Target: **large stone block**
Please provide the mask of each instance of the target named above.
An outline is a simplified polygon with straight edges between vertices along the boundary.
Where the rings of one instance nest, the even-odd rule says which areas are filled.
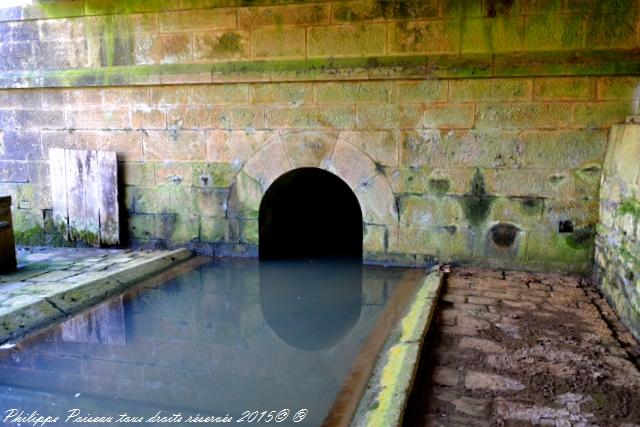
[[[4,90],[0,91],[0,109],[6,109],[10,110],[15,109],[28,109],[26,110],[39,109],[41,106],[41,93],[39,89],[25,89],[15,90]],[[42,96],[45,97],[44,93]]]
[[[98,150],[100,142],[98,136],[100,132],[94,131],[81,131],[61,130],[59,131],[45,131],[41,132],[41,138],[43,150],[43,155],[48,156],[49,150],[52,148],[60,148],[84,150]]]
[[[161,58],[160,62],[164,64],[172,64],[184,62],[187,63],[192,62],[193,56],[193,44],[192,37],[187,34],[170,34],[161,36],[162,47],[161,48]]]
[[[6,183],[7,182],[27,182],[27,166],[22,162],[16,162],[12,160],[0,160],[0,182]]]
[[[584,35],[581,15],[538,15],[528,17],[525,26],[525,33],[524,48],[531,51],[538,50],[560,50],[580,48],[584,43]]]
[[[193,167],[192,163],[182,162],[160,162],[155,163],[154,174],[156,185],[160,186],[165,185],[178,185],[191,187],[193,183]]]
[[[534,262],[549,268],[556,268],[560,267],[569,270],[578,270],[582,269],[591,263],[594,244],[593,237],[582,237],[576,238],[571,233],[566,235],[560,234],[551,230],[547,230],[543,232],[528,232],[527,239],[526,257],[527,261]]]
[[[233,31],[210,32],[204,33],[198,33],[194,35],[194,60],[197,62],[206,62],[229,61],[248,59],[250,56],[249,33],[235,30]]]
[[[231,164],[222,162],[218,163],[201,163],[193,163],[193,171],[192,182],[194,186],[201,187],[229,187],[235,177],[236,173]]]
[[[130,127],[128,110],[122,109],[99,109],[74,110],[67,110],[65,115],[66,123],[66,127],[72,129],[91,129],[95,130],[102,129],[126,129]]]
[[[324,26],[310,27],[308,30],[308,57],[334,57],[357,56],[381,55],[386,53],[386,24],[364,24],[362,25],[340,26]]]
[[[434,21],[401,23],[391,24],[389,28],[389,54],[420,53],[458,53],[460,48],[460,21],[456,20],[432,20]]]
[[[434,80],[406,81],[401,81],[396,84],[396,94],[397,102],[402,103],[420,103],[443,102],[447,101],[447,82],[443,80]]]
[[[390,166],[398,165],[398,145],[401,135],[399,131],[395,130],[371,131],[364,130],[360,131],[346,131],[340,132],[340,139],[349,143],[359,148],[369,156],[370,156],[377,165]]]
[[[209,131],[207,134],[207,160],[213,162],[229,162],[234,168],[238,169],[259,149],[278,136],[274,132],[264,131],[248,132],[250,131]]]
[[[463,53],[472,52],[496,52],[519,51],[523,49],[524,28],[525,17],[518,16],[514,17],[497,17],[473,19],[465,19],[462,23],[462,40],[461,48]]]
[[[163,12],[159,16],[159,26],[161,32],[196,31],[224,29],[236,28],[237,13],[235,8],[216,8],[214,9],[205,9]]]
[[[367,180],[374,177],[379,172],[371,159],[365,155],[361,150],[346,142],[339,140],[336,144],[330,161],[327,166],[328,170],[334,173],[341,178],[353,189],[354,189],[367,182]]]
[[[313,101],[313,85],[306,83],[266,83],[251,86],[251,101],[254,103],[279,104],[284,104],[299,105]]]
[[[607,142],[607,132],[597,130],[567,130],[565,131],[536,131],[524,133],[524,154],[527,166],[535,168],[573,168],[588,164],[598,164],[603,161]]]
[[[257,28],[265,26],[296,25],[314,25],[329,24],[330,18],[330,4],[316,3],[318,4],[300,5],[292,5],[260,7],[252,7],[242,8],[238,10],[238,26],[243,27]]]
[[[38,132],[30,131],[20,131],[6,130],[0,134],[1,141],[0,146],[0,160],[39,160],[47,157],[43,155],[40,135]]]
[[[388,252],[411,254],[418,254],[429,255],[438,257],[442,261],[447,261],[453,259],[463,260],[471,258],[473,253],[473,233],[466,229],[459,229],[454,226],[452,227],[434,227],[430,228],[414,227],[400,227],[398,240],[389,247]],[[395,242],[390,239],[390,243]]]
[[[60,110],[15,110],[13,113],[13,118],[15,129],[60,129],[65,128],[64,112]]]
[[[386,247],[387,235],[386,226],[376,225],[367,224],[364,228],[363,245],[363,251],[366,253],[383,253],[386,251]]]
[[[281,133],[281,141],[293,168],[310,167],[324,167],[331,156],[338,136],[337,132],[329,131],[291,131]]]
[[[352,128],[354,121],[353,107],[340,105],[338,106],[331,105],[322,107],[306,107],[306,106],[294,108],[274,108],[266,110],[266,127],[271,128],[335,128],[339,129]]]
[[[453,102],[478,101],[487,101],[491,102],[500,101],[526,101],[531,99],[532,87],[532,80],[523,78],[514,78],[512,79],[483,79],[451,80],[449,83],[449,100]]]
[[[218,108],[202,106],[189,106],[185,107],[179,107],[167,110],[167,126],[169,130],[177,133],[182,129],[229,129],[231,125],[229,114],[224,112],[223,108]]]
[[[607,2],[597,2],[596,11],[598,7],[611,8],[601,13],[593,13],[586,15],[584,24],[585,30],[585,45],[591,48],[632,48],[637,47],[638,43],[637,36],[637,15],[638,5],[631,1],[625,1],[609,6]]]
[[[591,100],[595,99],[595,79],[588,77],[557,77],[555,78],[546,78],[534,79],[534,96],[536,100]]]
[[[143,139],[144,161],[151,161],[158,160],[163,161],[196,161],[205,158],[206,153],[205,136],[204,132],[192,131],[177,130],[173,131],[148,131],[144,134]]]
[[[105,151],[115,151],[118,161],[143,161],[143,154],[142,147],[143,133],[135,131],[103,131],[98,133],[99,145],[99,149]]]
[[[545,170],[509,169],[486,169],[484,173],[487,191],[491,195],[525,197],[534,196],[564,198],[575,198],[575,183],[568,171]]]
[[[200,216],[200,241],[205,242],[221,242],[226,240],[227,221],[223,218],[217,217]]]
[[[396,226],[398,217],[395,197],[386,178],[382,174],[378,174],[373,177],[360,181],[360,184],[353,189],[361,207],[364,222],[375,224],[385,224],[389,226]]]
[[[117,87],[118,88],[106,88],[102,90],[102,104],[111,108],[115,108],[130,105],[148,106],[150,98],[150,93],[148,88]]]
[[[617,123],[623,123],[627,115],[632,114],[630,101],[612,101],[608,102],[588,103],[576,103],[572,105],[574,125],[577,127],[598,128],[605,128]]]
[[[314,85],[315,95],[315,101],[319,103],[351,103],[374,102],[384,103],[390,101],[393,91],[393,85],[389,82],[340,82],[338,83],[319,83]]]
[[[155,177],[155,163],[133,162],[120,162],[118,165],[119,179],[122,184],[130,186],[155,185],[156,182]]]
[[[492,202],[488,220],[492,222],[515,224],[521,230],[529,230],[535,228],[539,228],[543,215],[546,199],[539,197],[531,196],[533,197],[501,197],[497,198]]]
[[[597,96],[598,100],[630,100],[637,97],[636,93],[640,84],[640,78],[636,77],[603,77],[597,79]]]
[[[306,53],[305,36],[305,27],[279,27],[273,27],[261,28],[252,32],[251,43],[251,49],[252,57],[257,59],[272,58],[304,58]]]
[[[148,108],[134,109],[131,112],[131,127],[134,129],[153,129],[157,130],[166,129],[167,125],[166,112],[164,109],[152,109]]]
[[[472,104],[448,104],[446,105],[433,105],[425,107],[423,123],[424,128],[463,129],[468,129],[473,127],[474,121],[475,106]]]
[[[569,127],[572,119],[571,104],[557,103],[541,104],[543,103],[501,104],[494,104],[478,105],[476,113],[476,127],[481,128],[514,129],[526,129],[531,128],[552,129]]]
[[[190,86],[190,102],[193,104],[218,105],[238,104],[249,103],[249,86],[246,84],[224,84],[222,85],[204,85]]]
[[[355,124],[358,129],[372,130],[373,129],[407,129],[421,127],[423,111],[420,105],[405,104],[407,105],[371,105],[373,106],[358,105],[356,108],[357,119]]]
[[[409,196],[399,198],[400,218],[400,225],[408,227],[441,227],[453,225],[460,226],[465,225],[464,213],[456,198],[448,197],[407,195]]]
[[[159,86],[150,88],[150,103],[151,105],[163,107],[179,105],[185,105],[189,103],[190,88],[187,86]]]
[[[437,16],[438,9],[436,0],[425,0],[417,2],[382,2],[374,0],[358,0],[354,1],[347,1],[336,3],[332,9],[334,22],[348,23],[350,22],[369,21],[387,19],[410,19],[433,18]]]
[[[275,140],[267,145],[256,153],[246,164],[243,170],[262,187],[265,192],[273,182],[282,174],[292,169],[292,166],[281,141]]]
[[[199,215],[213,217],[224,218],[226,214],[227,204],[229,194],[229,190],[209,187],[193,187],[193,195],[196,211]]]

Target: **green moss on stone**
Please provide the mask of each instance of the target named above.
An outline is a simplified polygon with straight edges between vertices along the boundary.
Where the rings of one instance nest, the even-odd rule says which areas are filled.
[[[44,229],[36,226],[25,230],[14,230],[14,235],[15,241],[17,245],[30,246],[42,246],[46,244],[46,240],[45,236]]]
[[[640,201],[636,199],[625,199],[622,204],[618,207],[617,212],[620,215],[630,215],[636,219],[640,220]]]
[[[578,250],[582,249],[586,249],[592,246],[595,236],[595,225],[588,225],[588,226],[580,228],[575,229],[574,232],[566,236],[565,239],[567,244],[570,248]]]
[[[494,198],[487,193],[484,178],[484,177],[478,168],[470,181],[471,188],[470,192],[466,193],[461,199],[462,206],[467,220],[473,225],[478,225],[484,222],[488,216]]]

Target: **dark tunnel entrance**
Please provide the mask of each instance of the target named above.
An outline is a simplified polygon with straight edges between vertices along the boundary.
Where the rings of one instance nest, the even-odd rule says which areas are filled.
[[[348,185],[334,174],[317,168],[299,168],[286,173],[278,178],[270,187],[262,199],[259,214],[259,255],[261,260],[292,259],[319,259],[324,258],[362,260],[362,215],[358,200]]]

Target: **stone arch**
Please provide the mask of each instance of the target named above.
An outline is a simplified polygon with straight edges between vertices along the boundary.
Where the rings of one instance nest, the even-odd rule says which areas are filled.
[[[332,173],[347,183],[357,198],[362,212],[363,222],[366,226],[375,226],[398,227],[398,214],[394,195],[387,179],[368,155],[358,147],[339,137],[339,132],[331,130],[324,131],[310,130],[293,130],[276,134],[247,160],[239,171],[231,188],[227,208],[227,218],[236,230],[233,236],[229,236],[231,240],[252,244],[258,244],[258,219],[260,204],[266,191],[277,178],[292,170],[307,167],[319,168]],[[368,250],[365,243],[364,252]]]

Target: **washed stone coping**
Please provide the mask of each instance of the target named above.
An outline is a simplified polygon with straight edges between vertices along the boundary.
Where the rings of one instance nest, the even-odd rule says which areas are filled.
[[[416,291],[413,301],[407,309],[399,324],[398,331],[389,338],[377,361],[365,393],[359,403],[354,417],[350,425],[354,427],[367,426],[394,426],[401,425],[407,401],[411,392],[412,386],[417,369],[425,335],[428,330],[436,308],[444,276],[437,268],[425,277]]]
[[[159,273],[184,261],[192,256],[191,250],[179,249],[161,253],[154,256],[142,258],[137,262],[129,262],[121,268],[105,272],[92,272],[88,274],[79,276],[77,282],[34,285],[31,294],[25,293],[10,310],[0,313],[0,345],[49,326],[60,319],[69,316],[99,303],[113,296],[121,293],[126,289],[146,278]],[[58,272],[46,273],[51,274]]]

